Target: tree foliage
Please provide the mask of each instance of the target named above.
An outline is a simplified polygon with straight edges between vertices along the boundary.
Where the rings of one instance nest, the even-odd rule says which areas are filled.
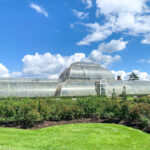
[[[129,75],[129,80],[139,80],[139,78],[137,74],[133,72]]]

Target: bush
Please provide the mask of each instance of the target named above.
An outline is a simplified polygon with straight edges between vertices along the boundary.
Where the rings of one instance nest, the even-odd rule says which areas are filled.
[[[78,99],[76,103],[79,107],[80,108],[82,113],[82,117],[86,117],[99,118],[101,115],[103,111],[102,101],[101,103],[100,99],[96,99],[93,97],[94,98],[82,99]]]
[[[129,119],[129,115],[130,111],[131,103],[127,102],[122,102],[124,103],[121,103],[120,115],[120,119],[124,120],[128,120]]]
[[[144,117],[150,118],[150,104],[138,103],[140,104],[134,104],[136,105],[132,106],[128,115],[129,117],[129,121],[139,121],[141,117],[142,116],[146,116]]]
[[[150,105],[147,100],[148,100],[147,97],[141,98],[141,97],[133,101],[112,100],[111,98],[102,97],[96,96],[90,96],[86,97],[77,97],[77,100],[73,100],[70,98],[68,98],[56,100],[53,98],[39,98],[35,99],[23,98],[17,98],[11,99],[13,98],[5,99],[0,101],[0,124],[3,124],[8,125],[9,123],[17,125],[22,125],[26,128],[30,126],[34,126],[36,124],[46,120],[52,121],[69,120],[83,118],[91,118],[100,119],[98,118],[104,119],[102,118],[111,119],[118,119],[130,122],[136,122],[142,125],[143,126],[149,126],[150,114]]]
[[[150,127],[150,119],[143,115],[141,115],[139,119],[139,123],[140,123],[142,127]]]
[[[29,111],[26,115],[26,117],[23,122],[23,127],[25,128],[33,126],[38,123],[42,121],[43,121],[43,119],[39,112],[36,111],[36,110],[33,110]]]
[[[148,96],[139,96],[141,97],[134,98],[134,100],[133,101],[137,103],[146,103],[150,104],[150,97]]]

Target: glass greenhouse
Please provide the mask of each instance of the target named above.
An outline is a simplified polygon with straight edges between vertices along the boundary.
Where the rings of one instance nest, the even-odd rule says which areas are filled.
[[[85,63],[78,62],[74,63],[68,68],[62,72],[59,78],[59,80],[41,79],[31,78],[0,78],[0,97],[37,97],[58,96],[78,96],[99,95],[104,95],[111,96],[114,88],[117,95],[118,95],[122,93],[124,87],[126,87],[126,90],[127,94],[136,94],[134,95],[143,94],[149,94],[150,96],[150,81],[143,81],[121,80],[114,80],[114,77],[110,71],[104,68],[97,64],[91,63]]]

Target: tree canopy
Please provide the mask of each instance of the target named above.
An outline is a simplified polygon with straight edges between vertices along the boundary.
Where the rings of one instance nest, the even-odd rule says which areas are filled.
[[[129,75],[129,80],[139,80],[139,78],[137,74],[133,72]]]

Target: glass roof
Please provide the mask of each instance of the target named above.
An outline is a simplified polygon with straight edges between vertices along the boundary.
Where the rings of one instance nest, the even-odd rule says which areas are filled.
[[[99,80],[103,79],[110,80],[114,80],[114,78],[111,72],[108,70],[100,66],[99,64],[89,63],[75,62],[77,63],[73,63],[70,67],[65,70],[64,71],[60,76],[60,79],[63,81],[70,79],[71,80]]]

